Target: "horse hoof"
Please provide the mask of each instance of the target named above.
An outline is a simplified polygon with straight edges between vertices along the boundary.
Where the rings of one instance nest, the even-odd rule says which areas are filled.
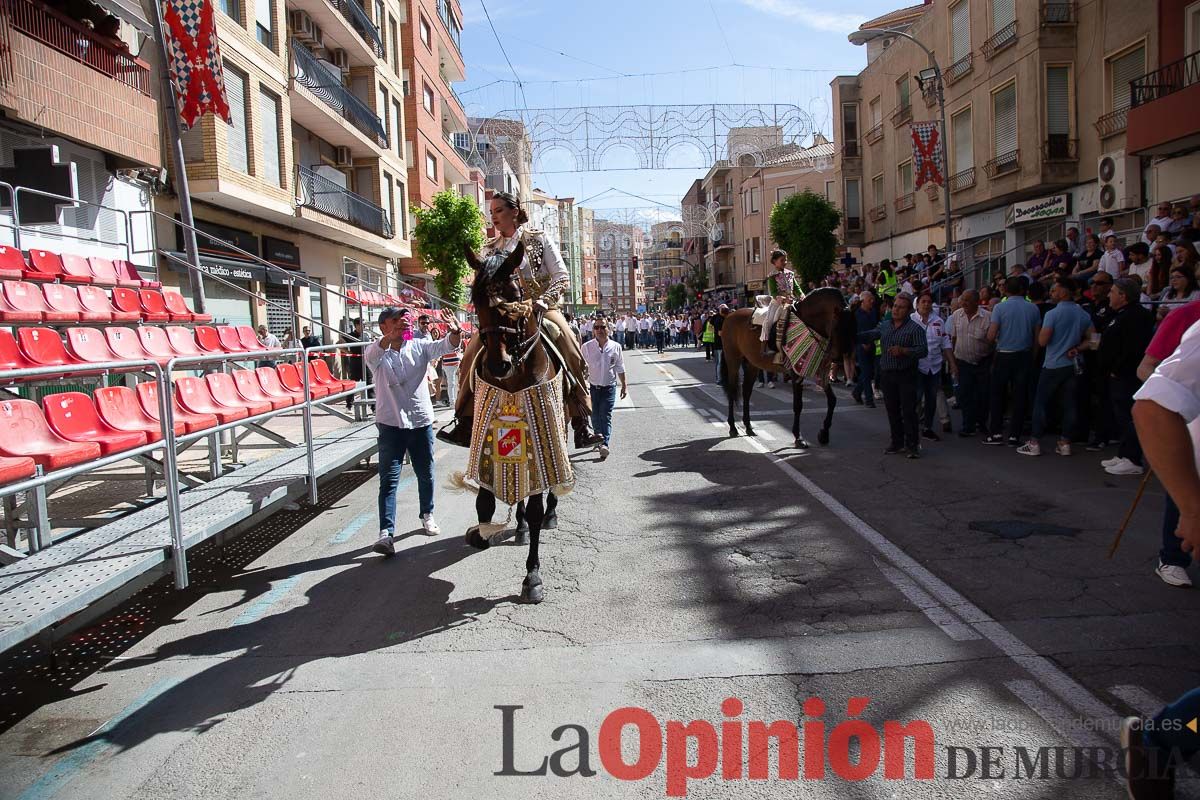
[[[729,437],[737,437],[740,435],[738,429],[731,427],[729,430]]]
[[[746,435],[750,437],[757,437],[757,433],[752,429],[748,427],[747,427],[746,431]]]
[[[467,530],[465,538],[466,544],[480,550],[485,550],[489,548],[491,544],[488,540],[481,536],[478,526],[473,526]]]
[[[556,514],[549,514],[544,519],[541,528],[543,530],[554,530],[558,528],[558,519]]]
[[[818,433],[818,441],[821,446],[828,445],[830,437],[829,436],[829,432],[826,430],[820,430]]]
[[[541,603],[544,599],[544,588],[539,571],[535,570],[527,574],[523,582],[520,598],[521,603],[536,604]]]
[[[517,529],[513,537],[514,545],[521,546],[528,544],[528,529]]]
[[[797,449],[808,449],[810,446],[808,442],[803,438],[796,438],[793,446]]]

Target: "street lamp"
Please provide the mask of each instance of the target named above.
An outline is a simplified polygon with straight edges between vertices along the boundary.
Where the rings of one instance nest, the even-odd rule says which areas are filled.
[[[850,44],[861,46],[882,38],[896,36],[911,40],[929,56],[930,68],[921,72],[918,77],[923,82],[932,79],[940,114],[941,130],[939,138],[942,174],[944,182],[944,202],[945,248],[948,258],[953,246],[953,237],[951,225],[951,201],[949,184],[947,143],[948,131],[947,127],[942,73],[933,52],[912,35],[900,30],[889,28],[865,28],[853,32],[847,37]]]

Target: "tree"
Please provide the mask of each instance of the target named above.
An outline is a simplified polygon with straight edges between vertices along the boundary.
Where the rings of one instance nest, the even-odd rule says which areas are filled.
[[[708,277],[708,272],[702,261],[700,264],[690,265],[691,269],[687,281],[688,286],[693,292],[701,293],[707,289]]]
[[[463,254],[466,246],[477,252],[483,245],[483,216],[474,201],[451,190],[444,190],[434,195],[429,208],[414,208],[417,221],[412,234],[413,242],[426,269],[436,274],[435,282],[439,296],[452,303],[462,304],[465,293],[464,280],[471,270]]]
[[[686,302],[687,292],[685,285],[680,283],[669,286],[666,297],[666,309],[670,311],[681,309]]]
[[[770,232],[773,239],[789,256],[803,285],[810,283],[819,284],[830,273],[836,257],[837,238],[834,232],[841,219],[841,212],[829,201],[810,190],[790,197],[774,206],[770,219]]]

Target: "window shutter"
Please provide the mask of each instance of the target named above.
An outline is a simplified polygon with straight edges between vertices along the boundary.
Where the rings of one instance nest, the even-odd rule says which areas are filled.
[[[224,68],[226,77],[225,84],[232,125],[226,128],[228,162],[230,167],[244,173],[249,172],[247,130],[245,111],[245,100],[247,76],[227,63]]]
[[[1132,51],[1111,61],[1112,87],[1112,110],[1116,111],[1129,108],[1131,103],[1130,82],[1145,74],[1145,51],[1142,46]]]
[[[955,174],[974,167],[972,119],[971,111],[967,110],[956,115],[952,119],[952,126],[954,161],[953,167]]]
[[[952,9],[951,18],[952,63],[956,63],[970,53],[970,18],[968,1],[964,0]]]
[[[1069,68],[1064,66],[1046,68],[1046,91],[1047,133],[1051,136],[1068,136],[1070,132],[1070,105],[1069,82]]]
[[[1015,4],[1014,0],[993,0],[992,11],[992,32],[996,33],[1011,23],[1015,21]]]
[[[279,104],[277,99],[270,93],[260,89],[259,98],[259,111],[264,159],[263,170],[263,179],[273,185],[281,185],[279,129]]]
[[[993,95],[994,137],[994,158],[1013,152],[1017,149],[1017,124],[1016,101],[1016,89],[1015,84],[1006,87]]]

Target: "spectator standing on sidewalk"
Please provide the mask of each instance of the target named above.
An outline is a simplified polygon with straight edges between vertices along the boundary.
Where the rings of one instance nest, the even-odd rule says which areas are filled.
[[[920,455],[916,406],[919,380],[918,362],[928,354],[927,333],[910,318],[912,310],[912,299],[902,292],[894,299],[891,316],[881,322],[875,332],[862,338],[879,339],[881,344],[880,379],[889,421],[890,443],[884,454],[905,453],[909,459],[918,459]]]
[[[456,348],[442,357],[441,362],[442,371],[444,378],[448,404],[451,408],[455,407],[458,384],[458,370],[461,362],[462,348]]]
[[[952,342],[944,322],[935,310],[932,294],[927,291],[919,295],[916,306],[916,314],[912,315],[913,321],[926,331],[928,353],[918,361],[919,395],[923,404],[922,437],[928,440],[940,441],[940,437],[933,429],[933,422],[937,409],[944,365],[948,366],[956,381],[958,372],[954,359]]]
[[[996,346],[991,379],[989,408],[990,414],[989,431],[982,443],[990,445],[1003,445],[1007,442],[1002,432],[1007,391],[1011,388],[1012,412],[1008,428],[1007,443],[1011,446],[1018,446],[1023,427],[1034,365],[1034,350],[1042,316],[1037,307],[1025,299],[1027,285],[1021,277],[1015,275],[1005,282],[1006,299],[992,310],[991,321],[987,336]]]
[[[713,330],[713,340],[712,344],[715,366],[716,384],[725,386],[723,343],[721,337],[721,330],[725,319],[730,312],[729,306],[723,303],[718,306],[718,311],[709,318],[709,322]]]
[[[593,326],[594,337],[583,346],[582,353],[588,368],[592,406],[592,429],[605,438],[599,449],[601,460],[608,458],[612,429],[612,416],[616,400],[616,384],[620,383],[620,398],[624,399],[627,394],[626,378],[621,347],[608,338],[607,322],[598,319]]]
[[[656,314],[651,324],[656,348],[658,354],[664,353],[664,345],[667,333],[668,327],[664,321],[661,314]]]
[[[1142,450],[1132,416],[1134,396],[1142,384],[1137,375],[1137,370],[1153,336],[1154,314],[1139,303],[1142,288],[1135,280],[1126,278],[1117,280],[1109,297],[1110,306],[1116,313],[1100,339],[1100,367],[1109,378],[1109,388],[1116,428],[1120,443],[1117,457],[1100,462],[1107,473],[1115,475],[1139,475],[1143,474]]]
[[[258,339],[264,350],[278,350],[283,348],[280,339],[272,333],[270,333],[266,325],[259,325],[257,331]],[[258,360],[256,366],[261,367],[265,366],[269,367],[274,365],[276,359],[272,358]]]
[[[864,339],[864,335],[878,329],[880,320],[875,292],[868,289],[860,293],[860,304],[855,313],[857,342],[855,349],[856,373],[856,385],[851,394],[857,403],[864,403],[869,408],[876,407],[873,386],[875,378],[876,356],[876,340],[868,338]]]
[[[980,307],[979,293],[969,290],[962,295],[960,307],[950,315],[949,330],[954,349],[955,362],[958,369],[958,400],[963,420],[958,436],[966,438],[985,428],[987,423],[987,408],[990,374],[992,363],[992,345],[986,336],[992,320],[990,311]]]
[[[408,309],[389,307],[380,312],[378,323],[383,337],[365,348],[364,360],[375,375],[380,482],[378,504],[381,534],[374,547],[375,552],[388,556],[395,554],[393,535],[395,529],[396,495],[405,454],[409,457],[418,482],[419,513],[425,535],[436,536],[441,532],[433,517],[434,503],[433,457],[434,437],[432,426],[434,414],[425,378],[431,362],[459,348],[461,341],[461,332],[456,319],[447,308],[440,313],[447,327],[447,335],[439,340],[406,336],[412,329]]]

